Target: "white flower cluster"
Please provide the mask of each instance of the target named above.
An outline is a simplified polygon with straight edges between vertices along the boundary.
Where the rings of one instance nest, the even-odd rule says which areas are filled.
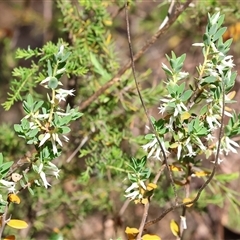
[[[167,56],[169,62],[172,68],[170,69],[164,63],[162,67],[168,77],[167,88],[168,94],[160,100],[161,104],[159,108],[159,112],[163,117],[164,121],[164,125],[161,130],[166,129],[167,134],[159,135],[161,144],[166,156],[168,156],[172,149],[176,149],[176,155],[178,160],[187,157],[193,157],[205,153],[208,158],[212,154],[216,154],[218,143],[214,137],[216,132],[221,126],[222,113],[228,117],[232,117],[231,109],[227,108],[225,105],[233,101],[225,92],[225,86],[229,90],[232,86],[235,74],[232,70],[234,66],[232,55],[225,55],[231,43],[221,43],[221,36],[220,32],[224,29],[220,26],[223,20],[223,16],[218,13],[210,17],[210,21],[207,28],[204,43],[195,43],[194,46],[198,46],[203,47],[204,63],[198,67],[199,77],[195,79],[199,88],[199,98],[197,102],[189,102],[191,90],[185,91],[183,83],[178,83],[189,74],[179,70],[184,58],[182,54],[178,59],[173,52],[172,58]],[[219,164],[223,160],[224,156],[230,153],[237,153],[237,149],[240,145],[225,135],[221,139]],[[143,145],[143,149],[148,153],[148,158],[153,157],[161,161],[163,154],[155,136],[147,144]],[[202,113],[199,111],[203,106],[205,109]],[[223,103],[223,93],[224,95],[224,105]]]

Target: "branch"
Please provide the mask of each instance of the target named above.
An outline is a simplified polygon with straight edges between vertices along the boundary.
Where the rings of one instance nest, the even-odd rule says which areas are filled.
[[[192,1],[193,0],[187,0],[185,4],[175,9],[175,10],[168,22],[162,29],[157,31],[151,38],[151,39],[147,41],[137,54],[134,55],[133,60],[134,62],[138,60],[155,42],[158,38],[164,34],[169,28],[177,19],[180,15],[188,6]],[[131,60],[129,60],[118,72],[113,78],[106,83],[90,97],[82,103],[79,107],[79,111],[81,111],[85,109],[109,88],[116,83],[120,82],[121,79],[120,79],[123,74],[131,67]]]
[[[197,193],[197,196],[192,201],[173,206],[167,209],[157,218],[148,222],[145,224],[145,228],[146,228],[158,222],[170,212],[178,208],[179,208],[192,204],[196,203],[200,197],[200,196],[202,192],[212,180],[215,174],[216,169],[218,164],[218,160],[220,152],[221,139],[223,130],[224,120],[225,99],[225,84],[226,83],[222,82],[222,92],[223,96],[222,101],[221,123],[220,130],[219,128],[218,143],[217,150],[214,163],[213,169],[209,177],[201,187]]]
[[[163,165],[160,171],[160,174],[157,174],[156,179],[155,177],[155,182],[156,184],[164,168],[167,167],[167,169],[175,195],[175,205],[177,205],[177,196],[176,189],[174,184],[173,177],[171,171],[168,166],[168,161],[163,147],[158,136],[158,134],[151,120],[144,102],[140,91],[136,77],[136,73],[135,69],[134,58],[131,41],[130,31],[128,9],[128,5],[126,0],[125,7],[126,22],[127,28],[127,34],[129,47],[130,55],[130,61],[132,69],[132,71],[135,83],[138,94],[140,100],[145,113],[151,126],[153,132],[157,140],[159,146],[163,155],[164,161],[163,160]],[[139,240],[141,239],[142,233],[144,229],[144,226],[146,222],[150,205],[150,203],[151,197],[149,197],[147,202],[144,206],[144,211],[139,229],[139,232],[136,239]],[[167,21],[165,21],[163,27],[162,25],[161,29],[164,28],[164,25],[167,25]],[[171,5],[171,10],[172,12],[173,5]]]

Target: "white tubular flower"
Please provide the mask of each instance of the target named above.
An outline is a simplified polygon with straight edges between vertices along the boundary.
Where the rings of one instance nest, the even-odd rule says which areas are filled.
[[[188,152],[187,156],[192,157],[192,156],[196,156],[196,152],[194,151],[193,150],[192,146],[190,142],[186,143],[186,146],[188,150]]]
[[[212,143],[215,138],[210,132],[205,139],[209,142],[211,142]]]
[[[167,108],[165,104],[163,104],[158,108],[159,110],[159,114],[164,114],[165,113]]]
[[[153,140],[146,144],[141,147],[145,150],[144,151],[148,152],[148,150],[153,148],[157,142],[157,140],[155,137]],[[149,156],[150,157],[152,154]]]
[[[217,119],[216,120],[217,115],[211,115],[210,117],[210,115],[206,117],[206,120],[209,126],[211,131],[216,129],[218,127],[214,126],[214,124],[218,125],[219,128],[220,126],[221,125]]]
[[[136,183],[132,183],[132,185],[128,188],[127,188],[125,192],[129,194],[125,195],[125,197],[129,198],[134,199],[140,194],[139,189],[139,187],[137,183],[135,182]],[[136,189],[135,191],[131,192],[132,190]]]
[[[180,144],[178,144],[177,151],[177,159],[179,160],[181,155],[182,147],[182,145]]]
[[[64,50],[64,45],[61,45],[59,49],[59,54],[63,54]]]
[[[195,138],[197,142],[197,144],[200,148],[202,151],[206,151],[206,148],[203,144],[201,140],[197,137]]]
[[[39,174],[40,174],[41,179],[43,182],[45,188],[49,188],[47,187],[52,185],[47,181],[46,176],[46,175],[42,170]]]
[[[146,144],[141,147],[145,150],[144,151],[148,152],[149,151],[147,158],[151,157],[152,156],[157,159],[161,161],[161,157],[160,156],[162,151],[161,150],[160,145],[159,147],[158,143],[156,136],[153,140]],[[166,148],[164,143],[160,138],[160,142],[165,153],[165,154],[169,154],[169,152]],[[149,150],[150,148],[150,152]],[[155,151],[155,155],[154,153]]]
[[[62,142],[61,141],[59,138],[58,134],[56,133],[52,133],[52,137],[55,142],[56,142],[61,146],[62,146]]]
[[[63,146],[62,142],[59,137],[59,134],[57,133],[45,133],[43,137],[40,142],[39,147],[40,147],[48,140],[50,140],[52,144],[52,148],[55,155],[56,154],[58,153],[57,147],[57,143],[58,144],[62,147]],[[69,141],[69,138],[64,135],[62,135],[63,139],[67,142]]]
[[[204,43],[196,43],[192,44],[192,46],[203,47],[204,47]]]
[[[72,90],[61,89],[57,89],[56,92],[57,92],[56,96],[56,100],[57,98],[59,102],[64,101],[66,101],[66,97],[69,96],[67,95],[74,96],[73,92],[76,90],[70,89]]]
[[[45,167],[47,171],[46,172],[47,175],[52,175],[56,177],[57,178],[59,177],[59,173],[60,171],[56,165],[51,162],[48,162],[48,166]]]
[[[174,113],[174,117],[178,116],[177,115],[182,113],[184,111],[182,110],[187,111],[188,111],[187,107],[181,102],[180,103],[176,105]]]
[[[49,133],[45,133],[43,138],[41,140],[39,146],[40,147],[49,139],[51,138],[51,134]]]
[[[12,192],[14,193],[15,191],[15,187],[16,183],[11,181],[7,181],[2,179],[0,181],[0,185],[1,183],[4,187],[5,189],[6,187],[9,193]]]
[[[189,74],[188,72],[179,72],[179,76],[178,74],[179,80],[186,78]]]
[[[139,183],[144,190],[146,190],[147,189],[144,182],[142,180],[140,181],[139,182]]]
[[[225,145],[224,150],[226,153],[227,156],[229,152],[237,153],[236,147],[237,148],[239,148],[240,147],[239,144],[232,140],[228,137],[225,137]]]
[[[67,143],[69,140],[69,138],[67,136],[63,135],[62,136]]]
[[[46,78],[42,81],[40,83],[41,85],[45,85],[44,84],[49,82],[51,78],[52,77],[48,77]]]
[[[56,143],[52,138],[51,141],[53,149],[53,153],[56,155],[58,151],[57,148]]]

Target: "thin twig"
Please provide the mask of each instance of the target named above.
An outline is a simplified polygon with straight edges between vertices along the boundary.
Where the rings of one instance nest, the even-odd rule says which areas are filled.
[[[68,158],[66,161],[68,164],[70,162],[79,151],[86,142],[88,141],[89,137],[87,136],[85,137],[84,137],[79,145],[74,151]]]
[[[119,7],[117,11],[116,11],[111,15],[111,19],[113,19],[118,15],[119,15],[121,11],[125,8],[125,5],[124,5],[120,7]]]
[[[126,199],[118,214],[119,217],[121,217],[124,213],[128,206],[131,201],[130,199]]]
[[[1,240],[2,236],[6,223],[6,218],[8,211],[10,202],[9,204],[9,201],[4,210],[4,213],[2,214],[0,222],[1,222],[0,229],[0,238]]]
[[[151,39],[146,42],[143,47],[139,50],[137,54],[134,55],[133,60],[134,62],[138,60],[155,42],[159,37],[163,35],[176,20],[179,16],[188,6],[192,1],[193,0],[188,0],[185,4],[178,8],[176,8],[171,19],[169,19],[168,23],[160,30],[157,31],[151,38]],[[85,109],[101,95],[108,89],[113,85],[121,80],[121,76],[131,67],[131,60],[129,60],[118,72],[113,78],[106,83],[98,90],[91,96],[88,99],[81,103],[80,107],[79,105],[79,110],[81,111]]]
[[[167,15],[161,24],[159,28],[160,31],[165,25],[166,25],[170,18],[174,8],[174,0],[172,0],[169,7]]]
[[[139,230],[138,228],[139,232],[136,239],[139,240],[141,239],[142,231],[143,233],[144,228],[148,215],[148,213],[150,205],[151,199],[153,196],[153,195],[148,198],[148,202],[144,205],[144,211],[140,225]],[[163,164],[155,177],[153,183],[157,184],[158,181],[166,166],[166,164]]]

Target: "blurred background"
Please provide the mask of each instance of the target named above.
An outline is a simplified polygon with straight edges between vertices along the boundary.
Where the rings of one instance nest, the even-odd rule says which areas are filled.
[[[12,206],[11,210],[14,217],[20,217],[29,223],[30,227],[26,230],[16,231],[17,239],[115,239],[119,237],[126,239],[124,232],[126,226],[139,226],[143,210],[142,206],[132,203],[128,204],[125,200],[124,193],[127,185],[123,180],[125,176],[112,173],[108,168],[102,176],[99,169],[93,169],[89,181],[82,181],[82,174],[87,168],[88,164],[85,156],[81,157],[80,153],[75,154],[71,161],[67,161],[79,144],[83,126],[78,123],[73,126],[74,132],[70,146],[65,146],[64,155],[59,161],[62,167],[61,178],[52,182],[52,189],[36,189],[36,194],[32,197],[27,191],[20,194],[22,201],[18,207]],[[207,13],[219,11],[225,15],[225,21],[224,25],[229,27],[223,39],[234,38],[230,54],[234,56],[235,69],[239,74],[240,52],[240,1],[204,0],[200,1],[195,0],[164,35],[158,39],[150,49],[136,63],[137,71],[143,80],[142,89],[152,89],[159,85],[165,77],[160,65],[167,62],[164,54],[170,54],[172,50],[178,55],[187,53],[184,70],[196,74],[196,66],[202,61],[201,51],[191,45],[196,42],[201,42],[207,21]],[[29,67],[32,60],[25,61],[14,59],[16,48],[40,48],[48,41],[57,42],[59,37],[68,42],[72,39],[64,19],[63,10],[59,7],[63,1],[37,0],[9,0],[0,2],[0,99],[2,104],[6,99],[13,68],[18,66]],[[220,190],[215,195],[210,191],[210,195],[204,194],[195,208],[189,211],[187,215],[188,229],[183,239],[203,240],[208,239],[240,239],[240,219],[236,212],[236,208]],[[169,1],[142,1],[134,1],[130,11],[131,35],[135,54],[143,45],[158,29],[166,15],[169,7]],[[7,112],[0,106],[0,151],[9,159],[17,160],[26,154],[26,144],[14,134],[13,124],[18,123],[23,116],[21,103],[17,103]],[[125,15],[122,1],[108,1],[104,5],[109,15],[105,27],[111,35],[116,61],[121,68],[129,59],[129,52],[126,31]],[[173,192],[166,181],[165,188],[156,193],[156,200],[150,208],[149,220],[159,216],[163,209],[169,206]],[[179,211],[167,215],[163,220],[148,230],[159,235],[164,240],[175,239],[170,230],[169,224],[171,219],[179,220]],[[122,131],[126,131],[128,136],[136,137],[145,133],[146,119],[142,120],[141,115],[137,115]],[[218,173],[231,173],[240,171],[239,155],[229,155],[227,159],[219,168]],[[133,142],[127,137],[118,144],[124,154],[129,155],[136,153],[136,145],[143,140]],[[81,12],[87,7],[79,2],[65,0],[73,6],[68,17],[80,22]],[[160,95],[156,98],[151,101],[146,99],[151,115],[157,116]],[[240,187],[240,181],[239,177],[225,186],[239,193]],[[240,80],[238,75],[235,87],[236,95],[235,100],[240,101],[239,88]],[[240,107],[237,103],[232,106],[239,112]],[[202,180],[195,184],[196,189],[201,186]],[[90,14],[83,17],[90,19],[94,17]],[[124,118],[125,108],[121,108],[121,113]],[[104,158],[104,147],[99,156]],[[15,231],[6,228],[6,234]],[[78,105],[78,99],[73,104]],[[93,139],[98,144],[98,138]]]

